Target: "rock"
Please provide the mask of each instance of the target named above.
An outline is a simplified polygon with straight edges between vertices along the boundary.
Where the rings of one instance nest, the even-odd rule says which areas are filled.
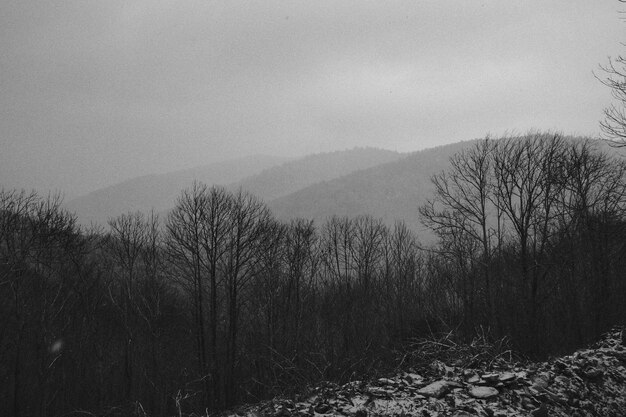
[[[319,414],[325,414],[329,412],[330,411],[330,407],[328,404],[324,403],[320,403],[315,406],[314,411]]]
[[[409,384],[414,384],[419,382],[423,380],[423,378],[421,375],[414,373],[405,373],[404,378],[404,379],[408,381]]]
[[[494,382],[499,380],[499,375],[496,373],[492,373],[490,374],[486,374],[482,375],[482,379],[483,379],[488,382]]]
[[[382,385],[396,385],[396,383],[394,380],[387,378],[380,378],[379,380],[378,378],[378,383]]]
[[[599,369],[590,368],[584,371],[585,378],[586,377],[592,380],[600,379],[604,373]]]
[[[365,407],[361,407],[356,411],[355,416],[356,417],[366,417],[368,416],[368,412],[366,408]]]
[[[479,376],[477,375],[473,375],[466,381],[471,384],[476,384],[480,383],[481,380]]]
[[[376,397],[384,398],[388,397],[393,393],[379,387],[370,387],[369,390],[370,394]]]
[[[286,407],[281,407],[274,413],[274,417],[290,417],[291,415],[290,411],[285,408]]]
[[[446,382],[449,387],[452,388],[463,388],[464,386],[464,385],[458,382],[451,380],[447,380]]]
[[[506,372],[500,375],[499,376],[499,381],[504,383],[508,383],[513,381],[516,379],[516,375],[514,373],[510,372]]]
[[[472,397],[480,399],[487,399],[495,397],[500,393],[496,388],[485,386],[471,386],[469,389],[469,393]]]
[[[546,405],[542,403],[539,408],[536,409],[531,412],[531,415],[534,417],[549,417],[549,413]]]
[[[542,373],[533,379],[533,383],[532,387],[538,391],[541,391],[549,386],[549,375],[546,373]]]
[[[428,385],[418,390],[419,394],[427,396],[436,398],[440,398],[444,396],[449,392],[450,388],[447,381],[443,380],[439,380]]]
[[[431,363],[431,369],[441,375],[448,376],[452,375],[454,372],[454,368],[448,366],[444,363],[440,361],[436,360]]]
[[[521,403],[523,408],[529,410],[535,409],[535,403],[531,398],[527,397],[523,397]]]

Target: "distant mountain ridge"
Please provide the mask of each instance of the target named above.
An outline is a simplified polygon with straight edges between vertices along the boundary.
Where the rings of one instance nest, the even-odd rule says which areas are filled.
[[[432,234],[420,222],[417,208],[432,196],[432,187],[430,179],[433,175],[449,167],[449,158],[458,152],[471,146],[476,141],[466,141],[410,153],[398,160],[355,172],[326,182],[315,184],[283,197],[270,201],[268,205],[279,219],[305,218],[314,220],[321,223],[331,216],[353,216],[366,214],[383,219],[387,224],[392,224],[397,220],[403,221],[420,235],[424,235],[425,240],[432,240]]]
[[[255,157],[204,167],[195,172],[181,172],[136,178],[120,184],[100,190],[70,202],[69,207],[77,212],[82,223],[87,219],[105,225],[108,218],[130,211],[140,210],[146,212],[153,207],[162,215],[172,208],[181,191],[190,186],[193,177],[210,185],[222,185],[232,190],[243,189],[264,200],[279,220],[286,221],[296,218],[314,219],[318,225],[333,215],[341,216],[372,215],[390,225],[399,220],[415,231],[422,243],[433,243],[433,233],[421,224],[417,209],[433,196],[432,176],[450,167],[450,156],[472,146],[478,140],[470,140],[405,154],[373,148],[362,148],[311,155],[291,160],[269,157]],[[600,148],[610,153],[617,151],[600,142]]]
[[[182,189],[189,187],[194,180],[212,184],[224,185],[239,181],[247,177],[257,174],[267,168],[287,162],[293,158],[260,155],[256,155],[168,173],[148,175],[134,178],[117,184],[94,191],[88,194],[69,201],[65,205],[68,210],[76,213],[80,222],[85,225],[93,223],[105,226],[109,218],[131,211],[150,211],[153,207],[157,213],[172,208]]]
[[[413,152],[398,160],[376,166],[349,174],[326,182],[315,184],[288,195],[270,201],[268,205],[278,219],[285,221],[295,218],[312,219],[321,224],[330,216],[355,216],[365,214],[382,219],[386,224],[391,225],[398,220],[402,221],[411,229],[416,232],[419,240],[426,244],[433,243],[435,238],[433,232],[422,224],[417,209],[433,196],[432,176],[450,168],[450,158],[455,154],[474,145],[480,139],[474,139]],[[612,148],[604,141],[595,141],[598,149],[609,154],[620,155],[619,149]],[[581,141],[589,138],[566,136],[566,139]]]
[[[105,226],[108,219],[130,211],[140,211],[147,212],[154,208],[156,212],[164,213],[173,207],[181,191],[190,186],[194,179],[210,185],[221,185],[234,190],[241,188],[267,201],[284,196],[311,185],[343,176],[352,172],[400,159],[404,154],[392,151],[373,148],[355,148],[350,150],[308,155],[300,158],[285,158],[266,156],[254,156],[171,173],[137,177],[69,201],[65,206],[71,211],[76,212],[80,223],[87,225],[93,222]]]
[[[353,172],[401,159],[405,154],[392,151],[374,148],[355,148],[348,151],[337,151],[329,153],[312,154],[265,170],[259,174],[245,179],[238,183],[233,185],[241,188],[267,201],[288,195],[311,185],[335,179]]]

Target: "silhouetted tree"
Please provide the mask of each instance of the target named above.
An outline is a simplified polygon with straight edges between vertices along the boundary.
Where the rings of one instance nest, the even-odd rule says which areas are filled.
[[[600,123],[601,128],[606,138],[618,146],[626,146],[626,58],[619,56],[614,59],[609,59],[609,63],[601,68],[605,75],[600,81],[605,85],[610,88],[616,103],[614,103],[604,109],[604,118]]]

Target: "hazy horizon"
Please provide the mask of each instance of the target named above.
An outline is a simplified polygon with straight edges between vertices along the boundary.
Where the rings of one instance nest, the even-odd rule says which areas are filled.
[[[597,136],[603,108],[611,102],[611,92],[594,77],[593,71],[623,50],[624,24],[618,12],[623,5],[613,0],[505,3],[496,1],[472,2],[265,2],[145,1],[5,2],[0,5],[0,187],[62,191],[70,198],[138,176],[168,172],[259,154],[293,157],[358,147],[371,147],[408,152],[509,131],[522,132],[532,129],[556,129],[566,133]]]

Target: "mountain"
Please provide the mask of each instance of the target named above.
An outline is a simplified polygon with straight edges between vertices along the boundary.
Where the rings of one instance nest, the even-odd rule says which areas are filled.
[[[417,209],[432,195],[431,176],[449,167],[449,158],[461,150],[472,145],[475,141],[467,141],[414,152],[401,159],[359,171],[328,181],[315,184],[285,196],[272,200],[268,204],[277,217],[284,220],[295,218],[310,218],[320,222],[333,215],[342,215],[355,216],[361,214],[370,214],[391,224],[396,220],[404,220],[409,227],[419,232],[428,233],[419,221]]]
[[[295,218],[314,219],[318,224],[324,222],[329,216],[353,216],[368,214],[384,220],[389,226],[397,220],[402,220],[415,232],[423,243],[434,243],[434,233],[421,224],[418,213],[418,207],[424,204],[433,194],[433,187],[430,179],[435,174],[450,168],[450,157],[462,150],[473,146],[478,140],[470,140],[427,149],[409,154],[398,160],[365,169],[331,180],[312,185],[290,194],[267,202],[276,217],[284,221]],[[620,149],[610,147],[606,142],[597,140],[595,144],[599,150],[610,155],[621,155]],[[566,136],[566,140],[583,141],[589,138]]]
[[[121,183],[97,190],[88,194],[69,201],[65,205],[68,210],[76,213],[80,222],[87,225],[93,222],[104,226],[109,218],[131,211],[140,211],[147,212],[154,208],[158,213],[174,206],[176,199],[182,190],[190,186],[195,179],[208,184],[216,184],[223,185],[230,184],[259,173],[267,168],[287,162],[291,158],[257,155],[163,174],[147,175],[130,179]]]
[[[296,159],[281,158],[266,156],[254,156],[187,170],[163,174],[138,177],[91,193],[68,202],[65,206],[71,211],[76,212],[81,223],[85,224],[96,223],[104,226],[109,218],[131,211],[149,212],[153,207],[160,214],[172,208],[181,191],[192,183],[195,178],[209,185],[222,185],[234,190],[240,187],[267,201],[289,194],[311,185],[343,176],[349,173],[400,159],[404,155],[393,151],[371,148],[355,148],[355,149],[310,155]]]
[[[351,150],[309,155],[265,170],[259,174],[248,178],[234,185],[268,201],[287,195],[314,184],[330,180],[344,176],[352,172],[399,160],[404,154],[391,151],[373,148],[356,148]]]

